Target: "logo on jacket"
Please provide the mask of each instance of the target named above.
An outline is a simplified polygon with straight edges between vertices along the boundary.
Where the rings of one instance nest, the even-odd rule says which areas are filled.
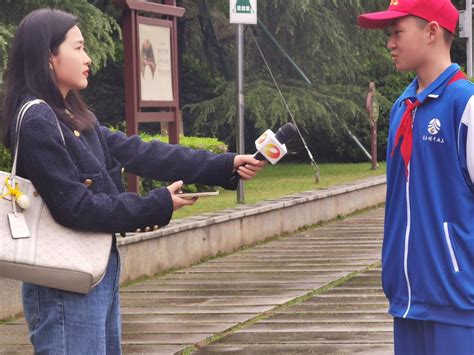
[[[428,131],[431,135],[435,135],[438,134],[441,128],[441,123],[439,119],[435,118],[431,120],[428,125]]]

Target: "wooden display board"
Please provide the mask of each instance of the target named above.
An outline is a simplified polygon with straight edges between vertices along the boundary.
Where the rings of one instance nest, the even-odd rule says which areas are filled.
[[[121,22],[122,26],[124,49],[125,97],[126,132],[129,136],[138,134],[138,127],[139,123],[168,122],[169,143],[174,144],[179,144],[179,125],[181,113],[179,107],[178,55],[177,34],[177,18],[183,16],[185,9],[176,6],[176,0],[163,0],[162,4],[140,0],[115,0],[115,4],[123,10]],[[138,177],[128,173],[128,191],[138,192],[139,182]]]

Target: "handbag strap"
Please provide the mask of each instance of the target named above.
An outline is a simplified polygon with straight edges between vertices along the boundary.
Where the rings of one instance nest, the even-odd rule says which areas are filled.
[[[23,119],[28,109],[32,106],[36,104],[44,103],[49,107],[46,102],[40,99],[36,99],[27,102],[22,106],[18,114],[18,118],[16,124],[15,133],[14,152],[12,170],[10,176],[11,182],[13,187],[15,183],[14,182],[16,175],[18,155],[20,136],[20,131]],[[59,121],[53,111],[56,121],[63,143],[65,144],[65,140]]]
[[[19,111],[15,129],[15,133],[14,152],[12,168],[10,176],[7,178],[6,185],[10,191],[10,194],[12,191],[16,191],[16,175],[18,156],[20,136],[20,131],[23,119],[28,109],[32,106],[36,104],[44,103],[49,107],[46,102],[40,99],[37,99],[26,102]],[[65,140],[59,121],[53,110],[56,121],[58,128],[60,132],[63,143],[65,144]],[[11,199],[12,205],[12,211],[16,217],[17,214],[16,205],[14,195]]]

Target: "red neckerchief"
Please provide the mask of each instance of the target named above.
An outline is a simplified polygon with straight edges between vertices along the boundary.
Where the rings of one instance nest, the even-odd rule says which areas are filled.
[[[391,153],[391,157],[393,158],[396,149],[402,136],[404,136],[400,147],[400,151],[405,167],[405,173],[408,180],[409,172],[408,167],[411,157],[412,150],[413,144],[413,111],[422,104],[419,100],[412,102],[408,99],[405,100],[406,109],[403,115],[399,126],[396,134],[394,146]],[[465,75],[462,71],[458,71],[450,80],[447,85],[448,86],[457,81],[463,79],[467,79]]]

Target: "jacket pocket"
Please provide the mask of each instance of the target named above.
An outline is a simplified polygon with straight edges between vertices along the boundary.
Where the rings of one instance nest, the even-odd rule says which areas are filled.
[[[460,272],[460,270],[457,258],[453,247],[453,242],[452,244],[450,229],[451,231],[450,225],[448,222],[444,222],[443,225],[444,232],[445,238],[449,253],[453,268],[455,272]]]

